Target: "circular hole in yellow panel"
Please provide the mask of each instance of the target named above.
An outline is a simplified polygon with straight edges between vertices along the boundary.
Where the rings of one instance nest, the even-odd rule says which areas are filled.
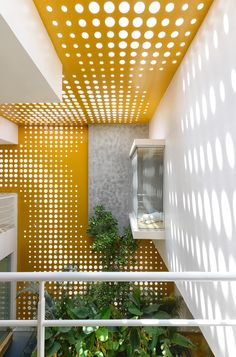
[[[89,11],[93,14],[97,14],[100,10],[100,6],[97,2],[93,1],[89,3]]]
[[[142,18],[138,17],[137,17],[133,19],[133,26],[136,27],[141,27],[143,23],[143,22]]]
[[[159,57],[159,52],[154,52],[153,55],[153,57],[156,57],[154,58]]]
[[[166,6],[165,8],[166,12],[172,12],[173,11],[175,6],[173,2],[169,2]]]
[[[125,49],[127,46],[127,42],[123,41],[122,40],[119,44],[119,46],[121,49]]]
[[[151,27],[150,28],[154,27],[157,23],[157,19],[154,17],[150,17],[147,21],[146,23],[147,27]]]
[[[141,32],[137,30],[133,31],[131,35],[133,39],[137,39],[141,37]]]
[[[150,30],[148,32],[147,30],[144,34],[145,39],[150,39],[154,36],[154,32]]]
[[[115,24],[115,19],[112,17],[108,17],[105,19],[105,23],[107,27],[113,27]]]
[[[159,49],[160,48],[164,45],[160,42],[159,42],[155,44],[155,48]]]
[[[143,43],[142,47],[145,49],[149,49],[151,47],[151,43],[147,41]]]
[[[197,10],[199,10],[203,9],[204,5],[204,3],[199,3],[197,7]]]
[[[144,12],[145,8],[145,3],[141,1],[137,2],[134,6],[134,12],[138,14],[140,14]]]
[[[177,31],[173,31],[171,34],[172,39],[173,38],[177,38],[179,34],[179,32]]]
[[[48,12],[52,12],[53,10],[54,9],[50,6],[48,5],[47,4],[46,9]]]
[[[168,18],[164,18],[161,23],[163,25],[161,26],[165,26],[164,27],[169,25],[170,21]]]
[[[130,9],[130,4],[126,1],[122,1],[119,5],[119,11],[122,13],[128,13]]]
[[[102,36],[101,32],[97,31],[94,33],[94,37],[98,39],[102,37]]]
[[[186,3],[182,5],[182,11],[187,11],[189,7],[188,3]]]
[[[121,30],[119,33],[119,37],[122,39],[124,39],[128,37],[128,32],[125,30]]]
[[[174,42],[169,42],[167,45],[168,48],[173,48],[174,46]]]
[[[196,17],[195,19],[194,17],[190,22],[192,25],[196,23],[197,21]]]
[[[168,51],[167,51],[164,53],[164,57],[169,57],[171,53]]]
[[[179,27],[180,26],[184,23],[184,19],[183,18],[179,18],[175,21],[175,25]]]
[[[81,35],[84,39],[88,39],[89,38],[89,34],[86,32],[82,32],[82,35]]]
[[[137,49],[139,46],[140,45],[139,42],[135,41],[133,41],[132,43],[131,41],[130,47],[133,49]]]
[[[167,34],[163,31],[162,31],[158,33],[158,37],[160,38],[164,38],[166,35]]]
[[[68,11],[67,6],[63,5],[61,7],[62,12],[66,13]]]
[[[58,26],[58,22],[54,20],[52,22],[53,27],[54,26]]]
[[[104,4],[104,8],[105,12],[109,13],[113,13],[115,9],[115,6],[113,2],[109,1],[108,1]]]
[[[86,27],[87,24],[85,20],[84,19],[80,19],[78,22],[79,26],[84,27]]]
[[[127,27],[129,23],[129,22],[128,18],[124,17],[121,17],[119,20],[119,25],[122,27]]]
[[[112,31],[108,31],[107,33],[107,37],[112,38],[114,37],[114,32]]]
[[[115,46],[116,45],[112,42],[109,42],[108,45],[109,48],[114,48]]]
[[[96,27],[100,26],[100,20],[96,18],[92,20],[92,24]]]
[[[159,1],[155,1],[151,3],[149,7],[149,12],[153,14],[155,14],[159,12],[161,5],[160,7],[160,3]]]
[[[82,5],[79,3],[78,2],[75,6],[75,9],[77,13],[83,13],[84,9]]]

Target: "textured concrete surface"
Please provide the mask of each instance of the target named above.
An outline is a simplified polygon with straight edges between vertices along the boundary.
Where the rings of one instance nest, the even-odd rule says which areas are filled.
[[[148,125],[90,125],[89,128],[89,214],[91,215],[95,206],[102,204],[115,215],[118,220],[120,229],[128,225],[128,215],[131,210],[132,196],[132,177],[131,162],[129,158],[129,154],[132,143],[135,138],[148,138]]]

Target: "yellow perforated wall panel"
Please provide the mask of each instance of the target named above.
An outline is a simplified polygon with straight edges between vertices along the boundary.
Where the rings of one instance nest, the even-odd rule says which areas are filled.
[[[112,1],[100,0],[95,1],[81,0],[34,0],[36,6],[63,65],[63,103],[13,104],[0,106],[0,114],[20,124],[49,125],[73,125],[91,123],[138,123],[150,121],[157,106],[210,7],[212,0],[161,0],[157,1],[149,0],[142,1],[132,0],[125,1],[117,0]]]
[[[76,265],[80,271],[95,271],[101,269],[98,257],[91,251],[90,244],[91,240],[86,233],[88,218],[88,209],[87,205],[88,193],[88,176],[87,127],[19,127],[19,146],[0,146],[0,192],[18,192],[19,203],[18,230],[18,271],[56,271],[61,270],[71,265]],[[165,269],[164,265],[152,242],[142,242],[136,256],[136,263],[130,266],[130,271],[156,271]],[[32,318],[33,300],[23,295],[18,301],[18,313],[25,318]],[[159,291],[162,296],[172,289],[172,284],[152,283],[153,291]],[[74,292],[81,291],[86,287],[83,283],[79,282],[73,285]],[[59,293],[57,285],[50,285],[55,294]],[[142,286],[144,290],[151,286],[143,282]],[[24,285],[20,284],[20,289]]]

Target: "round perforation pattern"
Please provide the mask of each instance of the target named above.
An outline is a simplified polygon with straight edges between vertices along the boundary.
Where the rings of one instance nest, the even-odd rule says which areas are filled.
[[[19,127],[19,146],[0,146],[0,192],[18,192],[19,206],[18,233],[18,271],[59,271],[75,266],[80,271],[98,271],[102,269],[99,257],[91,251],[91,240],[86,233],[88,218],[87,214],[88,210],[87,203],[88,192],[87,151],[87,128],[82,126],[72,127],[47,126],[43,127]],[[134,271],[160,271],[165,269],[164,265],[152,242],[141,242],[134,263],[128,262],[127,270]],[[139,284],[142,289],[144,297],[148,296],[152,300],[165,295],[172,290],[172,284],[160,283],[144,283]],[[25,319],[32,318],[36,301],[34,297],[22,295],[17,299],[18,309],[18,315]],[[86,284],[82,282],[76,282],[67,286],[71,294],[82,293],[86,290]],[[61,290],[57,284],[49,283],[50,290],[56,295],[60,296]],[[18,287],[20,291],[25,285],[21,283]]]
[[[194,0],[186,2],[185,0],[139,1],[130,0],[124,1],[51,0],[34,0],[36,5],[55,47],[63,65],[64,72],[63,85],[63,102],[59,104],[41,103],[37,105],[29,104],[4,105],[0,106],[0,114],[20,124],[72,125],[88,123],[137,123],[146,122],[150,120],[160,100],[206,14],[213,0]],[[169,42],[174,45],[168,46]]]

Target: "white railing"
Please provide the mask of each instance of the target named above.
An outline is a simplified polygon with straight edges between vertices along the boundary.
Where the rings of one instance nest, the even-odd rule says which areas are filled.
[[[101,281],[116,282],[158,281],[162,282],[191,281],[211,282],[216,281],[236,281],[236,273],[190,272],[83,272],[85,273],[73,272],[17,272],[12,273],[0,273],[0,282],[6,282],[29,281],[39,282],[39,291],[38,318],[35,320],[0,320],[0,327],[37,327],[37,357],[45,357],[45,348],[44,344],[46,327],[57,327],[98,326],[164,326],[162,327],[172,326],[236,326],[236,319],[146,319],[129,319],[97,320],[45,320],[45,312],[44,283],[50,281],[73,281],[96,282]]]

